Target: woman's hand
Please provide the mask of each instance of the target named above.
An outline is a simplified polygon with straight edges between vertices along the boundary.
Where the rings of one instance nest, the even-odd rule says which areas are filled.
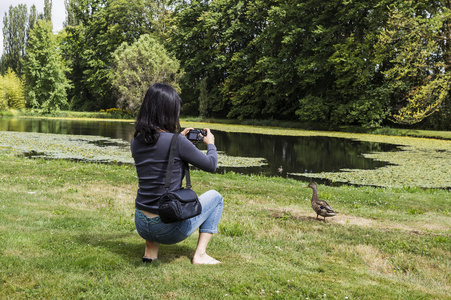
[[[211,132],[210,129],[206,128],[204,129],[207,133],[207,134],[203,139],[204,144],[209,145],[207,144],[212,144],[214,145],[215,140],[214,136]]]
[[[195,128],[186,128],[180,133],[184,136],[187,136],[185,135],[189,133],[189,131],[190,131],[194,129]]]

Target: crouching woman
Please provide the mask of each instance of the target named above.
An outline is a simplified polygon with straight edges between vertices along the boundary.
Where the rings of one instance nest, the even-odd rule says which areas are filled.
[[[138,176],[138,189],[135,201],[135,225],[140,236],[146,241],[143,262],[151,262],[158,259],[159,244],[174,244],[182,241],[199,229],[198,243],[192,260],[192,264],[216,264],[220,262],[207,254],[206,250],[212,235],[217,233],[217,227],[221,217],[223,208],[223,197],[216,191],[210,190],[198,197],[202,206],[202,211],[200,215],[183,221],[167,224],[162,222],[158,214],[159,198],[165,193],[164,189],[168,157],[172,136],[180,131],[179,115],[181,106],[181,99],[175,90],[169,85],[158,83],[151,86],[148,90],[136,118],[134,137],[131,142],[131,150]],[[217,165],[217,150],[214,143],[214,136],[209,129],[205,129],[207,133],[203,140],[207,147],[207,154],[203,153],[184,136],[193,128],[185,128],[178,137],[178,150],[175,154],[174,165],[171,180],[170,191],[181,188],[184,175],[183,162],[187,162],[202,170],[209,172],[215,172]]]

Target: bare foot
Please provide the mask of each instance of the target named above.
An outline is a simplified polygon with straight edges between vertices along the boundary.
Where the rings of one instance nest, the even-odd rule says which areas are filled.
[[[193,258],[192,263],[198,265],[208,265],[217,264],[221,263],[221,262],[213,258],[207,254],[202,254],[204,255],[195,255]]]

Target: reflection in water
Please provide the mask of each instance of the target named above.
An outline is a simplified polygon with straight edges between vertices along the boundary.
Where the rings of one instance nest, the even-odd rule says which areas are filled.
[[[240,173],[249,174],[254,173],[266,175],[287,177],[287,173],[304,173],[335,172],[343,168],[356,169],[372,169],[384,166],[385,163],[362,157],[362,153],[394,151],[397,145],[355,141],[349,139],[315,136],[305,137],[280,136],[256,134],[225,132],[214,130],[215,140],[218,150],[223,151],[230,156],[253,157],[261,157],[266,159],[267,165],[262,167],[236,168],[220,168],[219,172],[235,171]],[[26,119],[0,118],[0,131],[38,132],[45,133],[104,136],[116,139],[122,139],[128,142],[132,139],[134,130],[133,122],[76,120],[38,119]],[[207,148],[199,143],[198,147],[203,150]]]
[[[32,119],[0,118],[0,131],[34,132],[45,133],[65,134],[70,135],[90,135],[107,137],[121,139],[130,142],[133,137],[133,121],[103,121],[81,120],[59,119]]]
[[[276,176],[282,176],[286,177],[286,173],[306,173],[329,172],[336,172],[343,168],[360,169],[372,169],[384,166],[385,163],[366,158],[362,156],[363,153],[392,151],[396,149],[396,145],[355,141],[348,139],[317,136],[306,137],[278,136],[254,134],[215,132],[215,140],[218,148],[224,151],[229,155],[234,156],[238,155],[248,157],[264,157],[267,161],[268,165],[260,168],[253,168],[253,172]]]

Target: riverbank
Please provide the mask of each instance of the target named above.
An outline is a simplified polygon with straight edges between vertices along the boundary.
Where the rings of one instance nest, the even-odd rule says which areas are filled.
[[[188,123],[210,123],[228,125],[238,125],[264,127],[271,127],[300,130],[315,131],[327,131],[349,133],[356,133],[380,135],[395,136],[405,136],[427,138],[434,138],[451,140],[451,131],[440,131],[413,129],[396,128],[390,127],[370,128],[366,128],[350,126],[342,126],[335,128],[326,128],[323,126],[315,127],[310,125],[306,125],[295,121],[273,120],[248,120],[226,119],[209,118],[205,119],[198,117],[182,117],[180,121]],[[110,111],[92,112],[62,111],[56,112],[49,115],[43,116],[38,113],[30,110],[20,111],[0,111],[0,116],[11,117],[40,118],[48,118],[81,119],[89,118],[90,119],[123,121],[125,122],[134,121],[133,117],[123,113],[116,109],[111,109]]]
[[[145,246],[135,231],[133,221],[133,200],[138,186],[134,167],[56,160],[28,159],[0,153],[1,168],[0,179],[0,298],[11,299],[33,298],[146,299],[246,299],[251,298],[276,299],[446,299],[450,293],[451,255],[450,227],[451,223],[450,192],[443,190],[427,190],[412,188],[331,187],[319,185],[319,197],[328,201],[339,215],[324,222],[316,220],[310,205],[311,190],[302,187],[307,183],[289,179],[242,175],[231,173],[221,175],[192,171],[192,178],[197,193],[216,188],[225,198],[225,207],[218,234],[212,239],[209,253],[224,263],[216,266],[194,266],[190,262],[197,240],[196,234],[178,245],[161,246],[160,261],[147,267],[140,260]]]
[[[451,172],[449,172],[449,161],[451,161],[451,140],[374,134],[367,134],[346,132],[306,130],[290,128],[238,125],[236,124],[195,122],[184,119],[181,124],[184,127],[204,128],[208,127],[214,131],[219,131],[231,133],[246,133],[273,136],[278,135],[300,137],[324,137],[336,139],[347,139],[347,141],[359,141],[378,144],[391,144],[395,151],[362,153],[362,156],[386,164],[384,167],[375,169],[343,168],[330,172],[308,173],[302,168],[291,168],[286,175],[293,178],[311,178],[315,180],[327,180],[335,184],[347,183],[357,185],[388,187],[410,187],[451,189]],[[131,163],[132,159],[128,147],[123,145],[124,141],[106,140],[100,137],[64,135],[56,135],[40,133],[0,132],[0,151],[12,151],[35,157],[63,158],[95,162]],[[236,167],[251,166],[257,166],[264,163],[261,158],[251,157],[228,156],[221,152],[220,166]],[[66,121],[84,122],[86,120],[115,127],[115,122],[120,122],[132,129],[132,120],[114,120],[83,118],[56,118]],[[132,137],[132,131],[125,140],[129,141]],[[12,119],[17,122],[21,119]]]

